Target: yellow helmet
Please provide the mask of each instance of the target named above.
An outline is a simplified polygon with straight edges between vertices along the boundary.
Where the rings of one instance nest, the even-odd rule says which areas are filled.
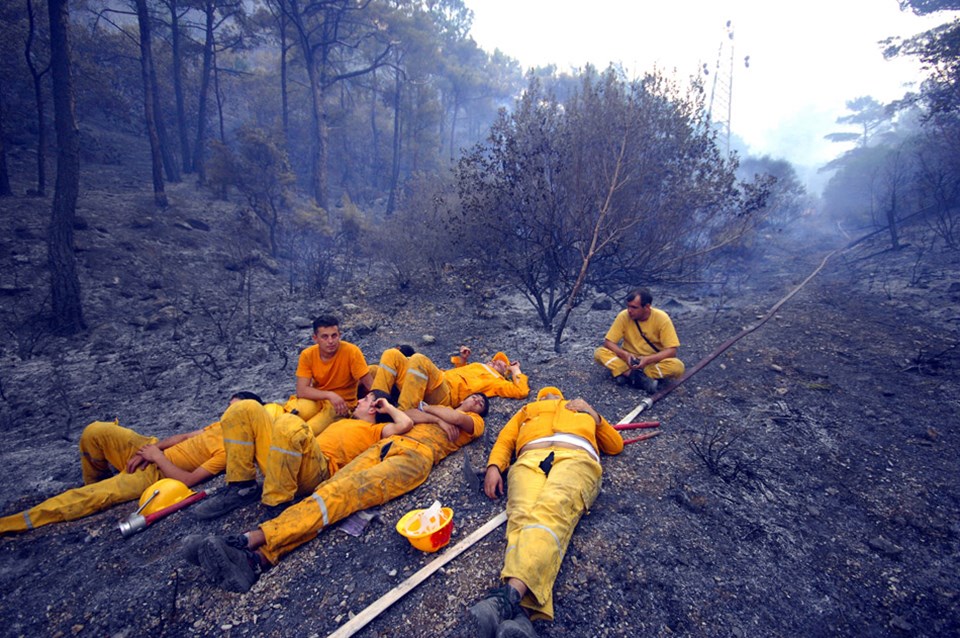
[[[177,503],[194,494],[183,482],[170,478],[165,478],[156,482],[147,488],[141,496],[139,503],[141,515],[146,516]]]
[[[267,412],[271,419],[276,420],[276,418],[284,413],[283,406],[277,403],[268,403],[263,406]]]

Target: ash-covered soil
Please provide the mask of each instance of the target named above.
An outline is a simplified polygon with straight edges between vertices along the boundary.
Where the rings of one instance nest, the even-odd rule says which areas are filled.
[[[735,344],[641,417],[661,421],[660,435],[604,459],[604,491],[577,529],[555,588],[556,621],[536,626],[541,636],[947,636],[960,634],[958,403],[960,257],[929,245],[929,231],[920,225],[905,229],[907,247],[892,253],[883,234],[839,254],[767,323]],[[574,313],[559,354],[520,297],[503,286],[471,287],[456,268],[403,294],[391,288],[384,266],[372,261],[335,276],[324,296],[290,291],[285,264],[267,257],[260,229],[232,203],[216,201],[187,183],[170,187],[171,209],[153,210],[146,179],[130,177],[130,166],[86,166],[76,236],[88,331],[65,340],[44,334],[35,315],[48,294],[43,272],[49,199],[19,197],[0,200],[0,296],[4,325],[0,372],[0,513],[13,513],[81,482],[76,440],[85,423],[106,418],[160,437],[215,421],[232,391],[250,388],[275,401],[292,392],[296,353],[308,343],[310,318],[324,309],[340,313],[347,336],[374,361],[385,347],[406,341],[441,362],[465,342],[481,357],[502,349],[520,360],[534,387],[559,384],[569,398],[583,396],[613,422],[629,412],[643,395],[613,385],[591,357],[618,308],[592,309],[589,301]],[[214,589],[176,553],[179,540],[191,532],[230,533],[252,529],[265,513],[256,505],[204,524],[180,513],[125,541],[115,528],[136,506],[119,506],[91,517],[0,539],[0,634],[12,636],[325,636],[436,557],[414,550],[392,527],[403,513],[438,499],[455,510],[454,544],[497,514],[504,505],[468,491],[457,454],[438,465],[425,485],[386,506],[360,539],[333,529],[292,553],[243,596]],[[655,304],[671,312],[688,369],[743,329],[754,324],[848,238],[794,233],[759,241],[756,260],[710,276],[719,285],[681,283],[655,287]],[[504,545],[501,527],[405,596],[358,634],[362,636],[460,636],[464,610],[497,581]],[[482,467],[496,433],[521,403],[498,399],[487,421],[488,436],[466,449],[473,466]]]

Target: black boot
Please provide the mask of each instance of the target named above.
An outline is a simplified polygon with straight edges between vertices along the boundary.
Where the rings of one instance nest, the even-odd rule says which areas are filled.
[[[519,591],[508,585],[504,585],[491,591],[489,596],[472,606],[468,611],[468,616],[474,631],[473,635],[479,638],[495,638],[498,626],[505,620],[512,619],[520,610],[519,605],[521,598]]]

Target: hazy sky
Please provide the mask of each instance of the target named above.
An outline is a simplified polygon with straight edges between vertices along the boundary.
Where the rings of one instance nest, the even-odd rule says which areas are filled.
[[[919,80],[918,64],[907,60],[885,61],[877,41],[893,35],[909,36],[948,20],[953,13],[922,17],[900,11],[896,0],[809,0],[790,2],[774,0],[658,0],[465,0],[474,13],[472,35],[481,47],[491,52],[496,48],[519,60],[524,69],[552,63],[565,70],[589,62],[602,69],[612,62],[619,62],[634,76],[657,66],[684,79],[700,72],[704,63],[715,69],[721,42],[726,39],[726,22],[731,19],[734,32],[733,46],[737,62],[733,71],[732,130],[751,146],[751,152],[785,158],[800,166],[819,166],[846,149],[823,139],[823,135],[840,129],[835,120],[846,112],[845,101],[866,94],[884,102],[903,96],[906,84]],[[729,48],[724,49],[725,68],[730,66]],[[743,67],[743,56],[750,55],[750,68]]]

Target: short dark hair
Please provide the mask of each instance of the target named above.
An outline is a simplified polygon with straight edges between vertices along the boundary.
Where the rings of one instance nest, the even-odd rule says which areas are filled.
[[[480,416],[485,418],[488,413],[489,409],[489,398],[485,394],[481,393],[474,393],[467,396],[477,396],[481,398],[482,402],[482,408],[476,413]]]
[[[312,323],[313,332],[316,333],[319,328],[326,327],[339,327],[340,322],[338,317],[331,314],[324,315],[321,315],[315,318]]]
[[[400,351],[404,356],[409,357],[416,354],[416,350],[412,345],[406,344],[397,344],[396,349]]]
[[[230,398],[230,400],[254,400],[263,405],[264,403],[260,396],[252,392],[248,391],[240,391],[233,394]]]
[[[394,404],[389,393],[379,389],[375,389],[370,392],[378,399],[382,398],[392,405]],[[375,423],[387,423],[392,422],[392,417],[386,413],[381,413],[377,412],[375,416]]]
[[[626,297],[626,302],[628,303],[639,297],[642,306],[646,306],[652,304],[653,298],[651,291],[648,288],[642,287],[641,288],[637,288],[629,292]]]

